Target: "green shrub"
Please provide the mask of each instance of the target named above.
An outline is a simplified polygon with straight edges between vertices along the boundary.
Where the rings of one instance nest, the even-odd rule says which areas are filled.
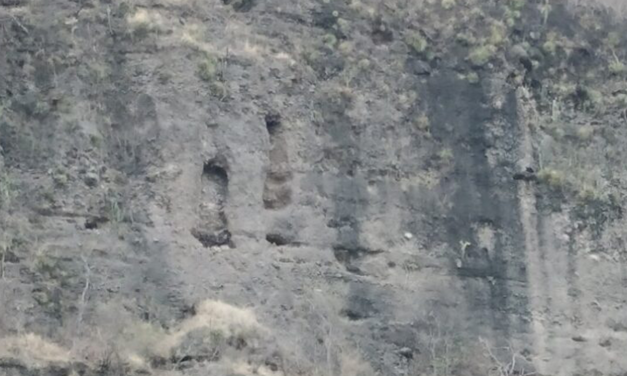
[[[411,32],[405,39],[405,43],[410,47],[413,52],[420,54],[424,53],[428,47],[428,43],[426,39],[416,32]]]
[[[447,165],[451,163],[454,159],[454,155],[452,149],[448,148],[442,148],[437,154],[438,159],[443,163]]]
[[[105,214],[111,223],[116,224],[123,222],[125,219],[127,214],[123,205],[118,198],[113,195],[108,194],[105,200]]]
[[[621,75],[625,73],[627,71],[627,67],[621,62],[617,60],[611,63],[610,62],[609,69],[610,73],[617,75]]]
[[[496,22],[492,24],[490,31],[489,43],[492,45],[499,45],[505,41],[507,34],[507,28],[502,22]]]
[[[322,39],[323,44],[324,44],[329,47],[332,48],[336,46],[338,42],[337,38],[334,34],[328,33],[324,35]]]
[[[619,94],[614,97],[613,104],[616,105],[620,107],[627,107],[627,95],[625,94]]]
[[[601,192],[597,189],[594,187],[590,185],[585,184],[578,190],[577,194],[577,198],[582,201],[590,201],[597,200],[601,198]]]
[[[462,32],[458,34],[457,33],[456,40],[457,42],[465,46],[471,46],[475,44],[476,42],[476,38],[470,33],[466,32]]]
[[[430,128],[430,122],[429,118],[425,115],[423,114],[416,119],[414,123],[415,123],[416,128],[417,128],[421,131],[427,132]]]
[[[546,41],[544,42],[542,46],[542,50],[546,53],[552,55],[556,53],[557,49],[559,46],[558,37],[556,33],[554,32],[549,32],[547,35]]]
[[[454,0],[442,0],[441,3],[442,7],[447,10],[449,10],[453,8],[456,4],[456,1]]]
[[[594,129],[592,126],[588,125],[584,125],[584,126],[579,127],[576,132],[576,134],[577,138],[581,141],[587,141],[591,139],[594,133]]]
[[[472,84],[474,84],[479,83],[480,79],[478,74],[475,72],[469,72],[465,77],[468,82]]]
[[[484,45],[472,49],[468,57],[471,64],[476,67],[480,67],[485,65],[487,63],[493,58],[497,51],[496,46],[488,44]]]
[[[67,171],[62,167],[57,167],[52,173],[52,178],[55,185],[62,188],[67,187],[68,183],[69,183],[70,177]]]
[[[545,53],[553,55],[556,52],[557,48],[557,44],[555,41],[549,40],[550,41],[546,41],[542,46],[542,48]]]
[[[214,56],[207,55],[198,65],[197,73],[200,78],[204,81],[210,82],[215,80],[217,76],[218,70],[218,61]]]
[[[621,38],[619,33],[615,32],[610,32],[607,37],[604,41],[604,44],[608,47],[613,49],[613,48],[617,47],[620,43]]]
[[[603,96],[601,92],[597,90],[589,88],[585,88],[586,98],[586,106],[589,108],[598,108],[602,107],[604,100]]]
[[[542,182],[546,183],[551,187],[556,189],[564,187],[565,182],[565,178],[564,174],[560,171],[550,168],[544,168],[538,172],[538,179]]]

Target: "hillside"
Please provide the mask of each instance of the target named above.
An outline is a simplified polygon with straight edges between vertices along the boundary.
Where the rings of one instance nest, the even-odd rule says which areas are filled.
[[[595,3],[535,0],[0,0],[0,376],[116,375],[327,376],[624,375],[627,371],[626,250],[627,161],[627,26],[620,17],[620,8]]]

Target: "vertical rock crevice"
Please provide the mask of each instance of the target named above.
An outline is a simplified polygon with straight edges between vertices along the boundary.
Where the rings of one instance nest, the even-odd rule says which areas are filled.
[[[198,223],[192,231],[192,235],[198,239],[204,247],[228,245],[232,247],[231,234],[228,227],[228,221],[225,211],[228,198],[228,189],[229,179],[227,170],[222,163],[217,160],[212,160],[204,163],[201,178],[201,194],[199,206],[199,218]]]
[[[269,135],[271,148],[269,154],[270,163],[264,186],[263,197],[264,208],[270,210],[279,210],[284,208],[291,204],[292,200],[292,190],[289,183],[292,179],[292,173],[290,168],[288,147],[283,125],[280,115],[272,113],[265,116],[265,123]]]

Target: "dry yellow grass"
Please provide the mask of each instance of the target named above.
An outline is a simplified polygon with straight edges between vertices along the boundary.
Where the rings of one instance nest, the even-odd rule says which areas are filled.
[[[122,332],[122,339],[118,345],[125,355],[127,363],[136,369],[145,368],[151,357],[157,357],[168,358],[173,355],[190,333],[207,329],[223,338],[241,338],[251,345],[264,334],[269,331],[260,324],[251,310],[239,308],[220,301],[208,300],[198,304],[196,315],[181,322],[170,331],[166,331],[152,324],[132,320]]]
[[[7,337],[0,339],[0,357],[13,358],[17,359],[29,365],[36,365],[48,363],[61,363],[71,361],[70,352],[62,347],[47,340],[35,334],[30,333],[17,336]]]
[[[197,314],[193,317],[182,322],[177,333],[186,333],[193,330],[205,327],[221,331],[226,337],[244,337],[255,336],[265,331],[262,325],[258,322],[254,313],[250,310],[240,308],[218,301],[208,300],[201,303],[197,309]]]
[[[134,13],[127,17],[127,21],[132,27],[136,28],[141,27],[149,29],[157,29],[163,26],[165,21],[159,12],[142,8],[140,8]]]
[[[232,306],[223,302],[212,300],[207,300],[198,305],[196,315],[181,322],[164,340],[159,346],[157,350],[159,354],[166,354],[170,353],[172,349],[179,345],[186,335],[194,331],[206,328],[221,334],[224,338],[238,338],[253,339],[268,331],[257,320],[253,311]]]
[[[269,331],[259,323],[255,315],[251,310],[239,308],[220,301],[208,300],[198,304],[196,315],[181,322],[169,332],[155,325],[126,318],[122,328],[110,339],[115,342],[115,346],[124,356],[125,363],[133,369],[149,369],[150,359],[154,357],[160,357],[169,358],[183,342],[188,334],[206,329],[219,334],[221,338],[243,338],[250,345],[254,345],[255,341]],[[38,335],[30,333],[22,335],[0,338],[0,358],[9,358],[16,359],[30,366],[40,367],[53,363],[66,363],[76,358],[71,351]],[[268,370],[255,368],[255,372],[251,371],[245,374],[277,375]],[[225,359],[229,368],[239,368],[235,366],[239,362],[231,363],[234,359]]]

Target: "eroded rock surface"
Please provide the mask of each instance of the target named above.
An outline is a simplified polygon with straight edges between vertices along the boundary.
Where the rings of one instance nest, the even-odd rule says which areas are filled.
[[[597,4],[510,0],[341,1],[49,0],[2,1],[0,8],[0,374],[13,375],[327,375],[514,375],[623,375],[627,370],[627,317],[624,297],[626,254],[624,240],[625,175],[626,39],[620,9]]]

